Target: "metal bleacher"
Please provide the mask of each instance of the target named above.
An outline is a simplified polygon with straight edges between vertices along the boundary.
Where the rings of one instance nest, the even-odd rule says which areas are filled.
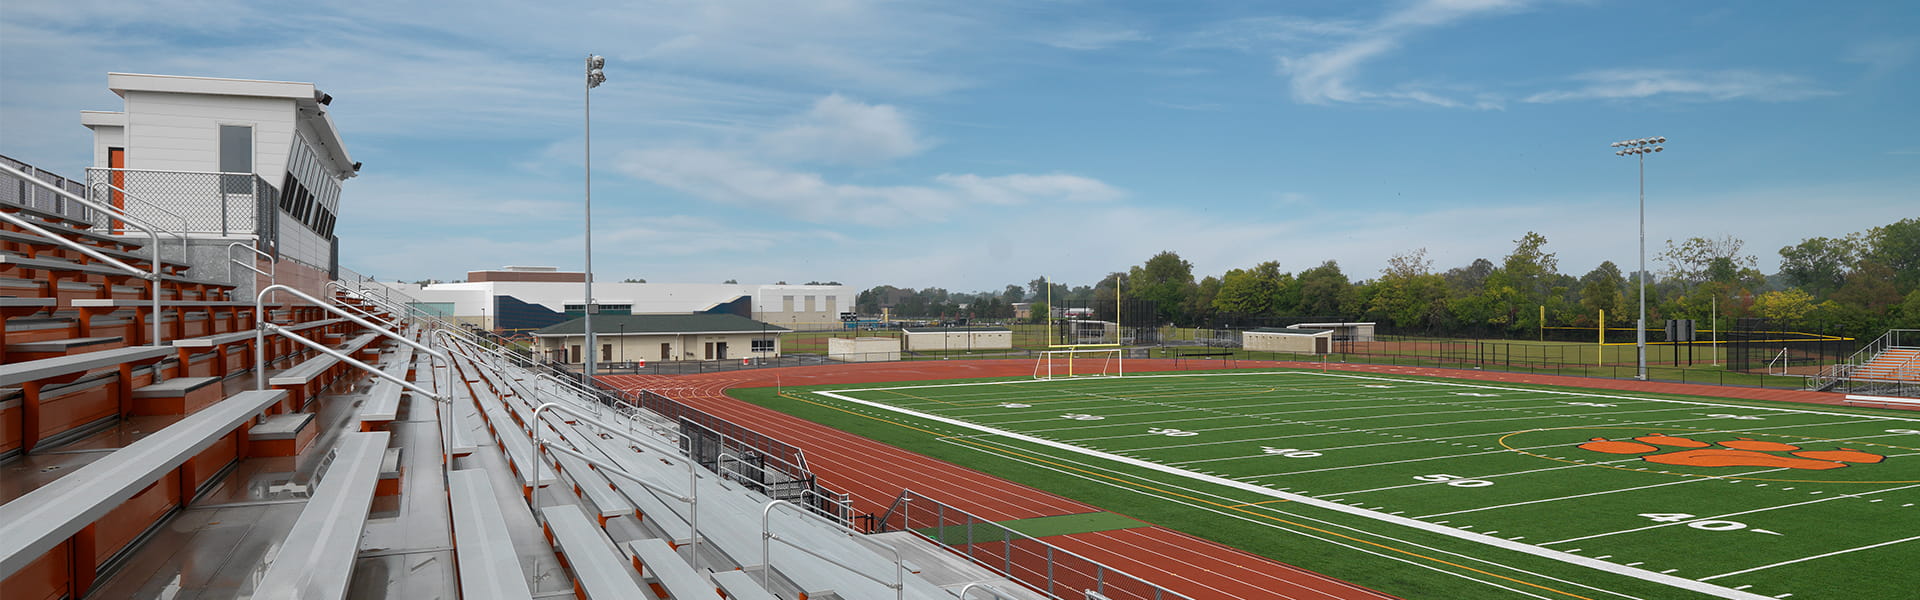
[[[520,355],[421,311],[391,289],[354,275],[309,291],[275,284],[246,299],[234,285],[197,279],[188,264],[164,258],[152,242],[102,231],[64,212],[0,202],[0,339],[12,359],[0,363],[0,411],[0,469],[0,597],[38,600],[135,597],[368,598],[734,598],[953,599],[956,591],[922,577],[891,548],[847,527],[845,513],[768,497],[763,490],[687,455],[691,443],[675,420],[611,400],[587,384],[553,375]],[[140,404],[152,395],[206,394],[160,415]],[[968,576],[1037,599],[1017,585],[983,570]],[[68,199],[96,210],[112,210],[67,191]]]

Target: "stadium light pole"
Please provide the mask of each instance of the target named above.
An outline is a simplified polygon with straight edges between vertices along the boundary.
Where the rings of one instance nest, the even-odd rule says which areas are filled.
[[[585,217],[584,224],[585,258],[583,320],[586,350],[583,354],[583,372],[590,384],[594,371],[594,355],[598,350],[591,319],[595,311],[592,294],[591,239],[591,110],[590,106],[591,90],[605,81],[603,69],[605,62],[604,56],[590,54],[586,59],[584,116],[585,164]]]
[[[1646,344],[1646,290],[1644,160],[1647,154],[1662,152],[1667,139],[1660,136],[1650,137],[1616,142],[1610,145],[1616,149],[1616,156],[1637,156],[1639,165],[1639,269],[1637,274],[1639,293],[1639,315],[1636,326],[1637,368],[1637,380],[1648,380]]]

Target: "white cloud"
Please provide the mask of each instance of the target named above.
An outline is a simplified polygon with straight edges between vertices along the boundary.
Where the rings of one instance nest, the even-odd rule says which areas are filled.
[[[1572,77],[1585,85],[1571,89],[1540,92],[1524,98],[1529,103],[1548,103],[1569,101],[1635,99],[1661,96],[1690,101],[1758,100],[1772,102],[1796,101],[1835,93],[1817,87],[1802,78],[1790,75],[1747,70],[1689,71],[1665,69],[1609,69],[1585,73]]]
[[[1325,49],[1304,54],[1279,56],[1278,71],[1289,78],[1291,96],[1298,102],[1310,104],[1354,103],[1422,103],[1452,108],[1467,107],[1486,109],[1499,108],[1499,99],[1482,94],[1471,100],[1457,99],[1414,83],[1403,83],[1386,90],[1365,90],[1356,83],[1366,64],[1399,50],[1408,38],[1424,30],[1446,26],[1465,19],[1520,10],[1529,4],[1528,0],[1427,0],[1408,5],[1371,23],[1356,25],[1338,22],[1316,27],[1306,27],[1294,22],[1280,22],[1286,38],[1321,35],[1320,43],[1328,45]]]
[[[785,127],[761,137],[762,147],[774,156],[798,161],[845,165],[873,164],[917,154],[927,145],[904,115],[894,106],[864,104],[835,93],[818,100],[804,116]]]
[[[1091,202],[1118,199],[1122,192],[1095,179],[1063,174],[1035,175],[1020,174],[991,177],[946,174],[935,177],[931,184],[878,186],[834,183],[819,174],[766,165],[731,153],[699,148],[663,148],[627,152],[615,161],[616,168],[625,174],[712,201],[783,212],[802,220],[823,223],[852,223],[876,225],[946,221],[957,211],[984,205],[1016,205],[1039,201]]]
[[[1132,29],[1087,27],[1055,33],[1042,41],[1048,45],[1064,49],[1081,51],[1100,50],[1126,43],[1144,41],[1151,39],[1146,34]]]
[[[1890,38],[1861,41],[1853,45],[1842,58],[1847,61],[1867,65],[1870,73],[1876,75],[1894,72],[1906,66],[1920,53],[1920,39],[1910,38]]]

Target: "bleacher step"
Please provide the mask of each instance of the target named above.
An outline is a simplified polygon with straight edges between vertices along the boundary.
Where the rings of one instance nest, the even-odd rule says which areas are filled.
[[[314,441],[319,432],[314,413],[283,413],[267,417],[249,430],[248,456],[253,457],[295,457]]]
[[[223,389],[219,384],[222,379],[214,377],[185,377],[172,379],[133,390],[133,413],[137,415],[179,415],[188,414],[223,399]]]
[[[6,362],[22,362],[125,347],[124,339],[120,337],[86,337],[49,340],[8,344],[4,350]]]

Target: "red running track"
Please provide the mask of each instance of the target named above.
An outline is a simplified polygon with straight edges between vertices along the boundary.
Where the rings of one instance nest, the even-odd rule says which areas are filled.
[[[1085,504],[728,397],[724,389],[775,385],[820,385],[1032,375],[1032,361],[990,360],[795,367],[676,376],[602,375],[602,381],[617,388],[644,387],[802,448],[810,467],[830,487],[850,493],[857,512],[883,512],[904,489],[910,489],[980,517],[996,521],[1091,512],[1099,510]],[[1379,592],[1161,527],[1142,527],[1115,531],[1045,538],[1092,560],[1138,576],[1198,600],[1264,598],[1309,600],[1393,598]]]
[[[725,389],[782,385],[826,385],[940,379],[1028,376],[1033,372],[1031,360],[974,360],[793,367],[674,376],[607,375],[600,378],[616,388],[645,387],[802,448],[811,467],[831,487],[849,492],[859,513],[883,512],[902,489],[911,489],[981,517],[995,521],[1094,511],[1088,505],[734,399],[725,395]],[[1049,537],[1047,541],[1112,567],[1129,572],[1196,599],[1269,597],[1294,599],[1391,598],[1375,591],[1158,526]],[[1845,403],[1844,395],[1793,390],[1776,390],[1386,365],[1237,361],[1240,368],[1290,367],[1463,379],[1836,405]],[[1136,371],[1166,371],[1210,366],[1164,360],[1129,360]],[[891,465],[886,469],[873,469],[874,464]]]

